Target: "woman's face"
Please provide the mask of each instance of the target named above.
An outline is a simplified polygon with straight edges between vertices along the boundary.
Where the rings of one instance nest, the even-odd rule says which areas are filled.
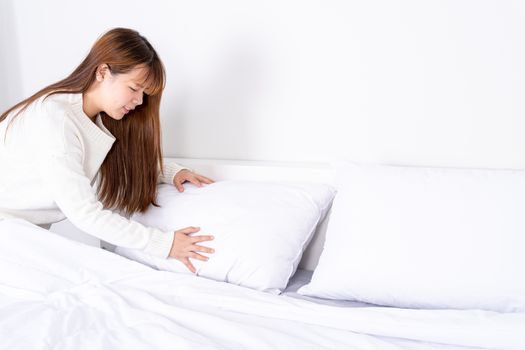
[[[101,97],[100,106],[105,113],[115,120],[120,120],[133,109],[142,104],[145,87],[142,85],[148,72],[148,68],[144,67],[138,67],[127,73],[113,74],[107,69],[103,75],[100,87]]]

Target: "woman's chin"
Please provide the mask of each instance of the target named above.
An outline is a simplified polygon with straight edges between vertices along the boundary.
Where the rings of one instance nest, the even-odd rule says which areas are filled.
[[[126,114],[121,112],[119,113],[110,113],[112,114],[106,113],[110,118],[111,118],[115,120],[120,120],[124,118]]]

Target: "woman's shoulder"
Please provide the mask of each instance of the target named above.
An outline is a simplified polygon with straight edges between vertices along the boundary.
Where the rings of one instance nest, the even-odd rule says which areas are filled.
[[[78,97],[72,96],[73,94],[57,93],[43,96],[34,101],[32,104],[24,114],[24,118],[31,119],[32,127],[41,129],[42,133],[46,134],[50,137],[56,137],[61,135],[66,131],[71,131],[76,132],[76,125],[72,121],[72,116],[74,113],[74,104]]]
[[[75,135],[79,134],[78,129],[75,124],[71,121],[71,106],[67,103],[69,96],[60,96],[51,95],[46,98],[43,96],[36,99],[25,108],[18,117],[14,118],[9,126],[8,137],[13,144],[29,146],[34,145],[38,145],[38,153],[46,153],[65,150],[69,140],[76,140]]]
[[[51,93],[53,94],[48,94],[41,97],[37,100],[37,103],[40,103],[41,107],[45,109],[46,111],[51,112],[67,114],[72,112],[77,105],[82,103],[82,95],[79,93]]]
[[[69,129],[76,129],[76,123],[74,123],[75,116],[79,108],[82,108],[77,105],[82,103],[82,94],[62,93],[57,93],[55,94],[48,94],[37,99],[32,107],[33,112],[34,122],[46,129],[63,130],[64,128]]]

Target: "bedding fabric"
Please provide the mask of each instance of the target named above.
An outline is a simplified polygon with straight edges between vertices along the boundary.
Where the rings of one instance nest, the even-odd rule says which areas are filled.
[[[311,280],[312,275],[312,271],[302,269],[298,269],[294,275],[291,278],[286,288],[283,292],[282,295],[293,298],[308,300],[315,303],[319,304],[336,306],[341,307],[373,307],[377,305],[355,301],[342,300],[321,298],[308,296],[297,293],[300,288],[308,284]]]
[[[340,308],[277,295],[190,275],[156,270],[104,250],[74,242],[19,219],[0,220],[0,349],[90,349],[246,349],[352,349],[397,350],[402,349],[435,350],[467,350],[472,348],[517,350],[525,348],[524,326],[525,314],[464,310],[414,310],[378,307],[356,308]]]
[[[189,226],[197,226],[202,229],[195,235],[214,235],[215,239],[200,244],[215,249],[213,254],[201,254],[210,257],[207,262],[191,259],[199,276],[240,285],[277,294],[283,289],[298,266],[302,253],[313,234],[319,222],[324,218],[335,195],[335,188],[321,184],[250,181],[219,181],[202,187],[187,183],[184,192],[180,193],[174,186],[164,185],[159,186],[157,201],[160,207],[150,206],[144,214],[134,214],[133,219],[147,226],[155,227],[165,231],[180,229]],[[187,267],[177,260],[158,258],[139,250],[117,247],[114,252],[160,270],[174,271],[189,274]]]
[[[334,201],[323,252],[310,284],[298,289],[300,294],[332,299],[354,300],[395,307],[480,309],[498,311],[525,311],[525,253],[525,171],[427,168],[373,165],[340,162],[335,164],[338,193]]]

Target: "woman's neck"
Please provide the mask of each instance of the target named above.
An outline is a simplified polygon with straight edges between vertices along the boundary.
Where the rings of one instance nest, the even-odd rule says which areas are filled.
[[[83,105],[82,103],[82,105],[84,113],[94,122],[97,115],[101,110],[100,109],[96,104],[95,92],[89,90],[82,94]]]

